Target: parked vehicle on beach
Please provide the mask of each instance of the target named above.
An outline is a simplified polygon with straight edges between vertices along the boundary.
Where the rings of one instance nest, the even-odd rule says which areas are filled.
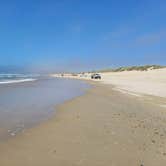
[[[99,74],[95,73],[97,74],[92,74],[91,77],[91,79],[101,79],[101,78],[100,74]]]

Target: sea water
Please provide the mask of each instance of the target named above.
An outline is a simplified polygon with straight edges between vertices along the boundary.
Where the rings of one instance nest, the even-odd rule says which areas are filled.
[[[4,140],[10,137],[12,137],[25,130],[27,128],[32,127],[52,117],[55,112],[55,106],[75,97],[83,94],[89,87],[86,83],[78,80],[63,79],[44,77],[37,75],[2,75],[1,73],[0,80],[0,140]]]

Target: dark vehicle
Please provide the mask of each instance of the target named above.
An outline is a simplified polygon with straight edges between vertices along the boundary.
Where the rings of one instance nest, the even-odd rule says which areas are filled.
[[[98,74],[92,74],[91,77],[91,79],[101,79],[101,76]]]

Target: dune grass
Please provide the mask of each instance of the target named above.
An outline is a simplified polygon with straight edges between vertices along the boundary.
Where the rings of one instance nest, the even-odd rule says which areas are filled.
[[[110,68],[101,70],[93,71],[92,70],[93,74],[95,72],[101,72],[99,73],[104,72],[115,72],[130,71],[146,71],[150,69],[155,69],[166,68],[166,66],[156,65],[145,65],[141,66],[136,66],[122,67],[116,68],[114,69]]]

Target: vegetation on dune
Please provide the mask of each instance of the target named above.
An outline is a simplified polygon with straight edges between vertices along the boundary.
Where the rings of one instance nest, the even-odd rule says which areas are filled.
[[[146,71],[152,69],[150,70],[154,69],[158,69],[165,68],[166,66],[154,65],[146,65],[142,66],[133,66],[125,67],[121,67],[114,69],[102,69],[104,70],[92,71],[95,72],[115,72],[130,71],[135,71],[133,70],[138,71]]]

